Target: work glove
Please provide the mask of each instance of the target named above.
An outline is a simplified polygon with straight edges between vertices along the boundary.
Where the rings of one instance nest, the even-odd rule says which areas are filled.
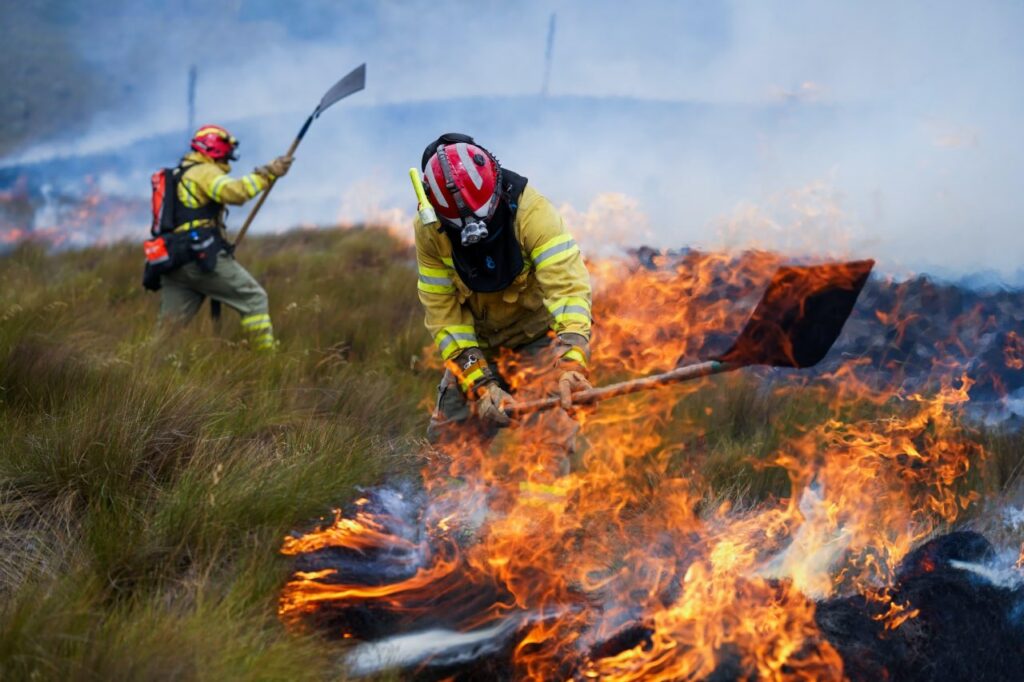
[[[572,393],[580,391],[593,389],[584,371],[579,368],[566,368],[559,377],[558,386],[560,404],[563,409],[568,410],[572,407],[573,403]]]
[[[257,169],[259,173],[266,176],[272,180],[283,176],[287,174],[294,159],[290,156],[279,156],[267,164]]]
[[[512,396],[501,388],[497,381],[492,381],[476,389],[477,400],[475,404],[478,417],[485,420],[493,422],[501,426],[506,426],[511,423],[510,417],[505,413],[505,409],[514,406],[515,402]]]
[[[558,395],[561,407],[566,410],[570,409],[573,403],[572,394],[577,391],[588,390],[592,388],[588,378],[587,363],[589,356],[589,344],[587,338],[577,333],[564,333],[558,336],[558,348],[560,352],[559,365],[561,372],[558,382]]]
[[[511,420],[502,409],[515,403],[512,396],[500,388],[497,375],[489,366],[481,350],[474,347],[466,349],[450,360],[449,368],[457,377],[460,389],[470,398],[475,400],[475,409],[479,417],[503,426],[509,424]]]

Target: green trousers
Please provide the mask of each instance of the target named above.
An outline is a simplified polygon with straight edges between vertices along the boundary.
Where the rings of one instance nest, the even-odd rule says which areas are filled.
[[[211,272],[202,272],[195,262],[189,263],[161,278],[161,306],[160,315],[162,320],[187,323],[197,314],[206,297],[219,301],[240,313],[243,330],[251,337],[254,347],[260,350],[267,350],[274,347],[274,339],[266,292],[249,272],[223,250],[218,257],[216,268]]]

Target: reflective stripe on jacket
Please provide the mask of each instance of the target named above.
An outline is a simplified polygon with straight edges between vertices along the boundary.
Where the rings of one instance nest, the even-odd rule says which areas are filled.
[[[494,348],[500,346],[516,347],[544,336],[549,330],[559,333],[571,332],[589,339],[591,324],[591,291],[589,275],[578,245],[567,231],[559,214],[547,199],[528,185],[520,198],[514,227],[524,258],[523,270],[507,289],[492,293],[472,292],[460,279],[454,270],[449,239],[434,227],[424,227],[419,220],[415,221],[419,298],[425,310],[425,324],[445,361],[468,347]]]
[[[196,208],[206,205],[211,201],[222,204],[241,205],[268,187],[270,181],[262,175],[254,172],[238,178],[229,176],[230,166],[227,162],[217,162],[194,150],[183,158],[183,164],[189,167],[185,170],[177,190],[178,198],[185,207]],[[194,227],[211,226],[214,221],[202,219],[176,226],[176,231],[183,231]]]

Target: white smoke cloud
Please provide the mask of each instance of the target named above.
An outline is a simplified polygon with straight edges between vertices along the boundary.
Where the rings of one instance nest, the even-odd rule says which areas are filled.
[[[821,232],[791,200],[810,186],[831,197],[830,225],[842,224],[850,251],[875,255],[891,268],[935,269],[952,274],[987,268],[1012,276],[1024,246],[1018,164],[1024,153],[1024,92],[1014,85],[1024,65],[1024,49],[1015,32],[1024,17],[1024,5],[1012,2],[816,2],[801,0],[624,3],[607,0],[509,3],[433,0],[276,3],[264,0],[201,4],[189,0],[171,10],[156,2],[112,2],[100,21],[79,36],[83,55],[102,69],[132,68],[146,84],[141,95],[97,113],[90,141],[92,150],[125,135],[184,130],[185,73],[190,62],[200,66],[198,121],[243,121],[249,133],[242,146],[246,166],[282,151],[324,90],[351,67],[368,62],[368,88],[319,120],[301,149],[293,174],[269,203],[264,225],[358,219],[360,209],[342,204],[351,188],[378,183],[374,211],[410,208],[405,169],[418,163],[421,146],[447,128],[475,134],[510,167],[523,173],[558,205],[589,206],[604,192],[630,196],[655,246],[716,245],[724,223],[740,228],[743,216],[757,218],[743,227],[766,246],[791,246]],[[549,100],[539,99],[549,16],[558,15]]]

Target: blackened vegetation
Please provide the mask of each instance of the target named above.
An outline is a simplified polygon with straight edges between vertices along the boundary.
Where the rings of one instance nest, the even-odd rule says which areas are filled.
[[[458,544],[449,536],[429,536],[421,518],[426,502],[423,492],[412,492],[404,485],[400,494],[385,487],[368,491],[359,511],[372,517],[384,534],[397,539],[393,545],[351,547],[331,546],[296,556],[295,567],[298,571],[317,571],[327,568],[334,569],[335,574],[319,579],[320,583],[365,587],[380,587],[397,584],[413,579],[419,571],[440,563],[452,561],[458,551]],[[511,609],[511,595],[491,580],[457,569],[420,587],[404,590],[397,597],[346,601],[340,608],[330,603],[303,618],[307,624],[332,636],[370,641],[429,628],[461,629],[466,626],[460,618],[477,615],[497,604],[505,604]]]
[[[898,568],[890,594],[892,602],[917,613],[894,626],[884,616],[889,603],[858,595],[839,597],[818,603],[816,619],[822,635],[842,656],[846,676],[855,682],[890,680],[902,682],[1016,681],[1024,678],[1024,581],[1001,587],[983,574],[996,558],[991,543],[977,533],[963,531],[937,537],[908,554]],[[418,647],[419,653],[407,658],[406,678],[420,680],[514,680],[513,652],[528,627],[528,617],[497,632],[488,642],[469,647],[454,641],[458,633],[467,631],[467,622],[501,602],[512,619],[518,617],[507,592],[492,581],[461,566],[437,581],[403,594],[400,602],[384,599],[339,603],[325,602],[303,622],[331,636],[351,638],[358,642],[394,642],[394,636],[440,630],[432,644]],[[393,584],[413,577],[417,571],[438,558],[452,558],[442,539],[426,538],[422,520],[422,498],[398,508],[384,503],[376,491],[370,491],[364,512],[376,512],[375,518],[391,534],[411,543],[403,549],[383,547],[357,550],[326,548],[297,557],[296,568],[305,572],[335,567],[338,582],[370,586]],[[649,648],[652,631],[640,614],[635,622],[626,623],[580,655],[592,660],[613,656],[634,647]],[[742,666],[740,653],[728,645],[718,651],[718,667],[707,679],[719,681],[757,679]],[[565,660],[552,679],[576,679],[584,660]],[[432,547],[427,555],[411,548],[425,540]]]
[[[895,601],[919,611],[918,615],[887,632],[880,620],[874,620],[877,609],[860,596],[829,600],[819,605],[817,615],[819,627],[843,658],[847,676],[856,682],[888,679],[907,682],[1014,681],[1024,678],[1024,586],[1000,587],[974,572],[954,567],[950,561],[984,564],[994,558],[993,548],[985,538],[974,532],[955,532],[929,541],[907,556],[900,566],[893,596]]]

